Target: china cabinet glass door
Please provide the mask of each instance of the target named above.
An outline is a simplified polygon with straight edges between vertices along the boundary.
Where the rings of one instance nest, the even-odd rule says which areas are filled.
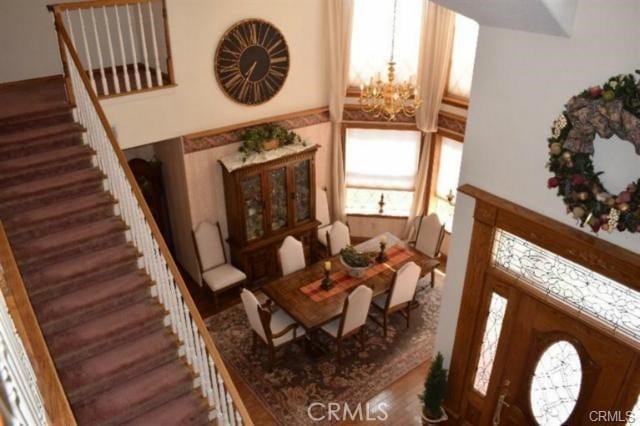
[[[310,170],[310,160],[305,160],[294,165],[293,171],[295,198],[294,202],[295,208],[295,214],[296,222],[300,222],[308,220],[311,218],[311,193]]]
[[[287,178],[286,167],[275,169],[268,172],[269,180],[269,185],[271,213],[271,231],[277,231],[286,227],[288,222],[287,188]]]
[[[262,187],[261,174],[246,177],[241,183],[243,196],[245,221],[246,236],[247,242],[259,238],[264,235],[264,227],[263,223],[264,207],[262,196]]]

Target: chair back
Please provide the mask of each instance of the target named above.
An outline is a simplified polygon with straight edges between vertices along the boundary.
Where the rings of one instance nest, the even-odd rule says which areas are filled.
[[[399,269],[397,270],[388,301],[387,308],[391,308],[411,301],[413,299],[418,281],[421,273],[421,269],[415,262],[408,262]]]
[[[299,240],[291,236],[287,236],[278,250],[278,257],[283,276],[305,268],[306,264],[305,259],[303,245]]]
[[[330,217],[328,204],[327,193],[325,189],[321,188],[316,188],[316,218],[320,223],[320,227],[325,226],[330,224]]]
[[[241,299],[251,327],[266,343],[268,339],[260,312],[262,308],[258,300],[252,292],[247,289],[243,289],[241,293]]]
[[[331,256],[338,254],[342,249],[350,245],[350,235],[348,226],[340,221],[333,222],[334,223],[329,231],[327,231],[327,239]]]
[[[345,301],[345,305],[339,331],[339,337],[343,336],[356,329],[364,325],[367,319],[370,305],[372,298],[372,289],[363,285],[361,285],[351,292]]]
[[[429,214],[431,215],[419,217],[419,220],[416,238],[415,248],[426,255],[434,258],[438,256],[444,233],[444,226],[439,219],[436,213]]]
[[[218,223],[215,225],[205,220],[199,224],[193,233],[199,261],[202,272],[226,263],[226,261],[220,228]]]

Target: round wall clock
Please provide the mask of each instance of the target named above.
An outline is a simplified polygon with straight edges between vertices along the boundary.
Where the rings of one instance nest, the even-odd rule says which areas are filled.
[[[290,60],[288,47],[283,35],[277,28],[268,22],[258,19],[249,19],[238,22],[229,29],[223,37],[218,45],[215,57],[215,72],[218,82],[225,94],[233,100],[243,104],[254,105],[263,103],[275,96],[282,87],[288,75]]]

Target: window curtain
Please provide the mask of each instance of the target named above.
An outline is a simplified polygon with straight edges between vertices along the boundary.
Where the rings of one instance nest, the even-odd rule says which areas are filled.
[[[418,84],[421,98],[423,102],[416,115],[416,125],[424,134],[424,140],[420,157],[418,171],[416,178],[416,190],[405,232],[405,238],[411,238],[414,231],[413,226],[416,217],[423,214],[426,206],[425,197],[427,189],[430,149],[434,133],[437,131],[437,121],[444,91],[448,81],[448,70],[451,58],[455,23],[455,13],[430,1],[425,2],[426,13],[423,13],[423,22],[421,36],[418,71]]]
[[[330,187],[330,203],[332,211],[333,220],[346,221],[345,206],[345,182],[344,159],[341,126],[346,92],[349,79],[349,65],[353,11],[353,0],[329,0],[329,36],[330,66],[330,99],[329,106],[332,125],[332,131]]]

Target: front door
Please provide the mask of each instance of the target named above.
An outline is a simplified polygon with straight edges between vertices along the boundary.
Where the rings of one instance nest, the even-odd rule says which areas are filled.
[[[517,289],[507,292],[508,304],[517,307],[517,314],[512,315],[507,311],[504,318],[503,333],[498,341],[495,359],[504,360],[492,375],[487,387],[487,409],[483,411],[481,424],[506,425],[575,425],[604,423],[604,416],[614,424],[624,424],[627,419],[626,413],[634,404],[624,407],[620,397],[628,392],[629,376],[634,373],[634,352],[629,346],[617,341],[596,327],[584,323],[564,313],[559,309]],[[496,279],[496,291],[507,286]]]

